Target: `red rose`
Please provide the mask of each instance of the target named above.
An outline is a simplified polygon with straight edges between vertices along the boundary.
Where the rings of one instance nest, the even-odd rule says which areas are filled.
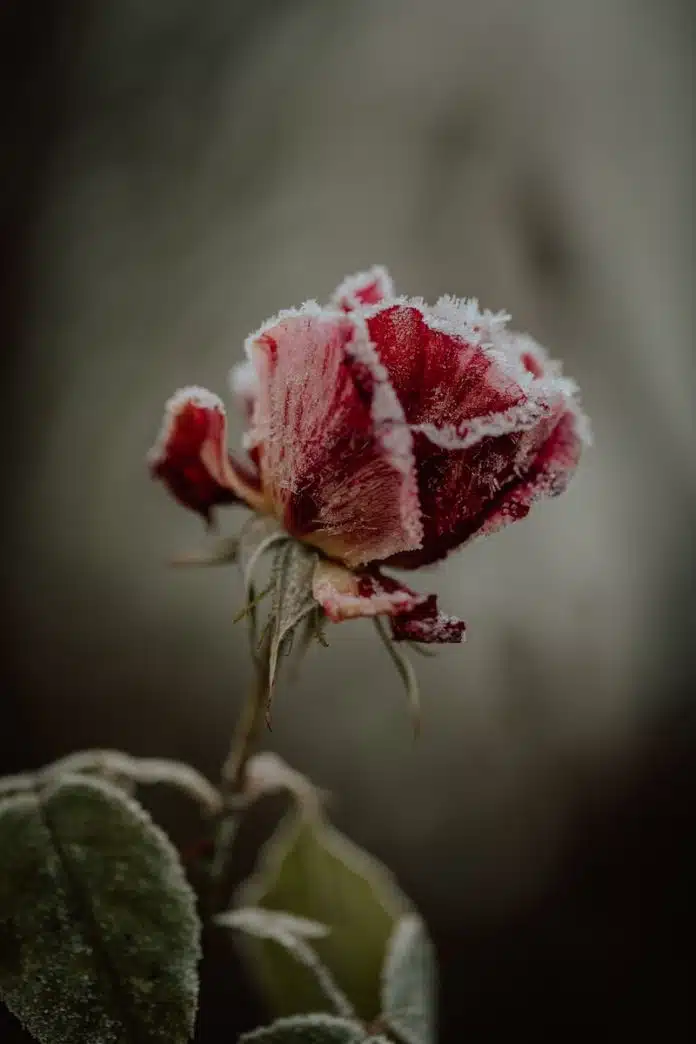
[[[535,499],[562,493],[575,469],[589,428],[576,399],[576,388],[531,338],[507,330],[507,316],[478,311],[477,302],[443,297],[431,308],[419,299],[395,298],[388,274],[379,267],[345,280],[326,309],[312,302],[271,319],[246,341],[248,361],[232,372],[233,387],[246,406],[248,464],[230,458],[226,448],[224,407],[218,398],[199,388],[184,389],[169,402],[163,432],[150,458],[151,470],[183,504],[209,519],[213,507],[236,500],[277,519],[290,535],[323,551],[314,574],[314,595],[331,620],[338,621],[357,616],[390,615],[394,638],[424,642],[461,641],[465,624],[438,613],[435,596],[420,596],[379,570],[383,564],[409,569],[434,562],[475,537],[525,517]]]

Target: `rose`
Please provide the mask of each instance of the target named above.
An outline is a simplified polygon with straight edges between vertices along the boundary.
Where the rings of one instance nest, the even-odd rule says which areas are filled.
[[[444,297],[430,308],[422,300],[395,297],[387,271],[379,267],[344,280],[325,309],[312,302],[274,317],[246,340],[247,361],[232,372],[232,385],[247,412],[247,464],[227,454],[223,402],[202,388],[184,388],[169,402],[161,435],[150,457],[151,470],[181,502],[210,520],[213,507],[240,500],[257,512],[274,516],[291,535],[322,552],[314,572],[313,595],[334,622],[357,616],[389,615],[394,638],[426,642],[461,641],[465,624],[438,612],[435,596],[422,596],[380,571],[383,564],[410,570],[436,561],[474,538],[524,517],[537,499],[562,493],[575,469],[589,429],[578,404],[576,386],[530,337],[508,331],[507,316],[479,310],[477,302]]]

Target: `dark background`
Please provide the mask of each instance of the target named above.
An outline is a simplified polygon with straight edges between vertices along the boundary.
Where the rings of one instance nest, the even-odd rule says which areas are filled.
[[[385,262],[403,293],[475,295],[547,344],[579,381],[597,438],[567,496],[419,579],[470,624],[468,645],[417,663],[424,694],[425,732],[414,748],[397,680],[362,624],[331,630],[331,648],[308,659],[300,683],[280,693],[270,746],[333,793],[338,825],[390,865],[431,924],[442,968],[442,1042],[615,1040],[651,1030],[660,1039],[687,1039],[692,987],[696,725],[692,691],[694,661],[692,219],[693,14],[689,4],[651,0],[442,0],[391,2],[105,0],[95,3],[0,2],[1,223],[0,334],[3,346],[3,661],[0,772],[22,771],[84,745],[184,758],[214,777],[250,676],[243,635],[230,624],[241,594],[235,577],[171,574],[164,560],[203,539],[198,524],[147,481],[144,459],[171,391],[198,382],[222,394],[245,335],[277,309],[327,295],[346,272]],[[229,1041],[261,1017],[247,989],[231,985],[240,972],[223,960],[206,970],[200,1041]],[[14,1021],[0,1011],[0,1040],[25,1040]]]

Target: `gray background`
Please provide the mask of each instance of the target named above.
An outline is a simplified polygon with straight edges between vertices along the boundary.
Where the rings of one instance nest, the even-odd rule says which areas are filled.
[[[634,856],[620,838],[651,800],[662,847],[681,844],[680,823],[692,807],[694,571],[692,533],[694,510],[691,202],[692,14],[685,4],[644,0],[451,0],[318,3],[100,0],[100,4],[4,4],[0,13],[3,53],[3,339],[7,347],[5,422],[6,725],[0,748],[8,772],[89,744],[182,757],[214,775],[251,674],[243,630],[230,624],[242,593],[234,573],[177,574],[164,567],[168,555],[202,543],[200,525],[147,479],[143,458],[157,431],[165,398],[182,384],[200,383],[226,396],[228,369],[240,358],[243,337],[279,308],[327,296],[343,275],[378,261],[388,265],[401,293],[475,296],[545,343],[580,383],[596,439],[566,497],[539,507],[528,519],[413,579],[470,624],[468,644],[416,663],[423,689],[425,729],[414,747],[398,681],[366,624],[331,629],[331,648],[313,653],[296,684],[281,687],[270,746],[334,793],[335,818],[351,835],[389,862],[431,921],[443,955],[445,1032],[455,1041],[467,1019],[482,1041],[499,1040],[490,1005],[509,995],[518,1038],[541,1041],[618,994],[635,1011],[643,965],[631,976],[633,954],[655,952],[650,916],[622,908],[634,872],[658,934],[673,929],[666,895],[679,893],[681,856],[653,888],[651,840]],[[595,903],[583,891],[588,866],[608,850],[607,896]],[[542,986],[554,981],[559,1017]],[[241,516],[230,511],[221,522],[231,533]]]

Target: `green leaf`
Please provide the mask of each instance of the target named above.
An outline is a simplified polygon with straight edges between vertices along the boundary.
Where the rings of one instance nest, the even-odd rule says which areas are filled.
[[[160,1044],[184,1044],[192,1035],[197,999],[197,964],[200,954],[200,932],[193,896],[173,847],[140,806],[112,785],[90,777],[67,775],[0,802],[0,995],[41,1044]]]
[[[436,969],[434,950],[423,922],[418,916],[409,913],[400,920],[393,933],[384,967],[382,999],[382,1021],[394,1031],[405,1044],[435,1044],[435,1021]]]
[[[132,793],[137,785],[150,785],[163,784],[176,787],[200,805],[205,813],[216,816],[221,811],[222,799],[218,790],[209,781],[190,765],[179,761],[161,758],[138,758],[117,750],[100,749],[78,751],[67,755],[35,772],[0,778],[0,798],[21,792],[32,792],[65,775],[83,775],[96,776],[123,789],[128,793]]]
[[[273,603],[271,613],[268,671],[268,689],[267,716],[269,716],[279,657],[283,654],[289,652],[295,630],[305,617],[314,612],[317,604],[312,592],[312,580],[318,554],[306,546],[296,541],[286,541],[276,552],[273,569]]]
[[[326,925],[290,914],[254,907],[246,907],[230,911],[217,917],[218,923],[244,931],[258,939],[272,940],[314,974],[317,983],[338,1015],[351,1018],[355,1013],[350,1002],[336,984],[330,972],[306,940],[324,937],[330,932]]]
[[[238,542],[238,562],[242,572],[246,602],[250,602],[254,573],[263,555],[278,543],[285,542],[289,539],[287,534],[276,521],[268,516],[253,515],[244,525],[240,534]]]
[[[325,925],[331,930],[326,937],[313,940],[313,949],[362,1019],[373,1020],[380,1012],[380,979],[387,946],[397,920],[409,907],[389,871],[324,820],[316,805],[291,811],[261,853],[256,874],[241,888],[235,905],[259,907],[293,914]],[[330,1004],[312,974],[274,942],[256,939],[244,939],[243,951],[273,1013],[280,1015],[327,1010]]]
[[[180,554],[171,560],[172,565],[181,567],[194,566],[213,566],[229,564],[237,562],[239,540],[235,537],[226,537],[218,540],[206,548]]]
[[[244,907],[228,911],[214,918],[218,923],[245,931],[258,938],[270,938],[282,942],[286,936],[290,936],[305,939],[316,939],[327,935],[330,931],[326,926],[315,921],[289,914],[256,907]]]
[[[328,797],[325,793],[317,789],[307,777],[291,767],[274,752],[264,751],[251,757],[248,762],[244,789],[244,796],[248,802],[256,801],[263,796],[280,791],[288,791],[297,803],[307,810],[319,812],[322,802]]]
[[[380,617],[375,617],[374,622],[377,632],[392,660],[406,691],[412,720],[414,735],[418,736],[421,726],[420,691],[416,675],[412,665],[404,653],[388,632],[385,625]]]
[[[268,1027],[260,1028],[240,1037],[240,1044],[362,1044],[366,1041],[365,1032],[358,1023],[324,1014],[311,1014],[278,1020]]]

